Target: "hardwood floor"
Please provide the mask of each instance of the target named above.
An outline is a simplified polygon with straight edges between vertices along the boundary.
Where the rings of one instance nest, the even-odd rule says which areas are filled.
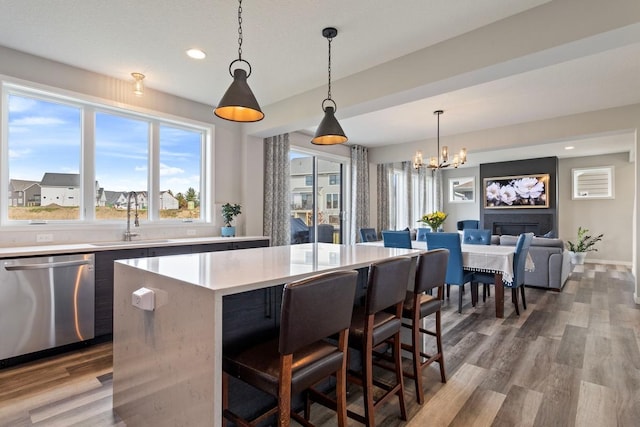
[[[416,405],[412,381],[405,381],[409,420],[405,423],[399,420],[397,403],[391,400],[376,417],[380,426],[402,426],[637,426],[640,418],[640,306],[634,304],[631,274],[625,266],[587,264],[575,268],[562,293],[526,288],[528,309],[516,317],[511,302],[505,304],[505,319],[494,319],[493,297],[473,308],[470,304],[470,295],[464,295],[465,306],[461,315],[457,313],[457,295],[453,289],[450,301],[445,302],[443,318],[443,339],[448,382],[441,385],[437,366],[431,366],[425,373],[425,405]],[[112,410],[111,345],[106,343],[72,353],[0,371],[0,426],[124,426]],[[327,427],[336,425],[332,414],[314,405],[312,413],[314,422]],[[350,407],[361,408],[358,387],[351,387]],[[359,425],[351,419],[349,425]]]

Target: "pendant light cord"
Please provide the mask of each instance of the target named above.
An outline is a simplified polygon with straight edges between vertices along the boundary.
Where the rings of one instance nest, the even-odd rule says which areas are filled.
[[[242,61],[242,56],[241,58],[242,52],[243,35],[242,28],[242,0],[239,0],[238,15],[238,25],[239,23],[238,32],[238,43],[239,45],[238,50],[239,60]]]
[[[331,97],[331,47],[332,37],[328,37],[328,100],[332,100]]]
[[[440,167],[441,163],[440,140],[439,141],[440,134],[439,126],[440,114],[442,113],[437,113],[437,149],[438,163],[438,167]]]

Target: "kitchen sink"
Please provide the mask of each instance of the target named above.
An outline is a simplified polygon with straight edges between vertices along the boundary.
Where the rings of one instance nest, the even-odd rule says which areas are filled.
[[[139,245],[145,245],[159,243],[165,243],[169,242],[169,239],[158,239],[154,240],[142,240],[126,241],[122,241],[102,242],[90,243],[91,246],[101,247],[110,246],[116,246]]]

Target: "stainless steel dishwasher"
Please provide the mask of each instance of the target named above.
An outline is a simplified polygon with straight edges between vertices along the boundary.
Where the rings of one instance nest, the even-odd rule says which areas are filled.
[[[62,255],[0,260],[0,360],[35,352],[89,339],[94,338],[94,254],[81,254],[79,255]]]

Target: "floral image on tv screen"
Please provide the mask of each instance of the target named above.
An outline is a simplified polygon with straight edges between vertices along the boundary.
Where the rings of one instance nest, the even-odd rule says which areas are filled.
[[[488,209],[497,208],[549,208],[548,192],[549,174],[539,174],[537,175],[531,175],[511,176],[487,178],[484,179],[484,207]]]

